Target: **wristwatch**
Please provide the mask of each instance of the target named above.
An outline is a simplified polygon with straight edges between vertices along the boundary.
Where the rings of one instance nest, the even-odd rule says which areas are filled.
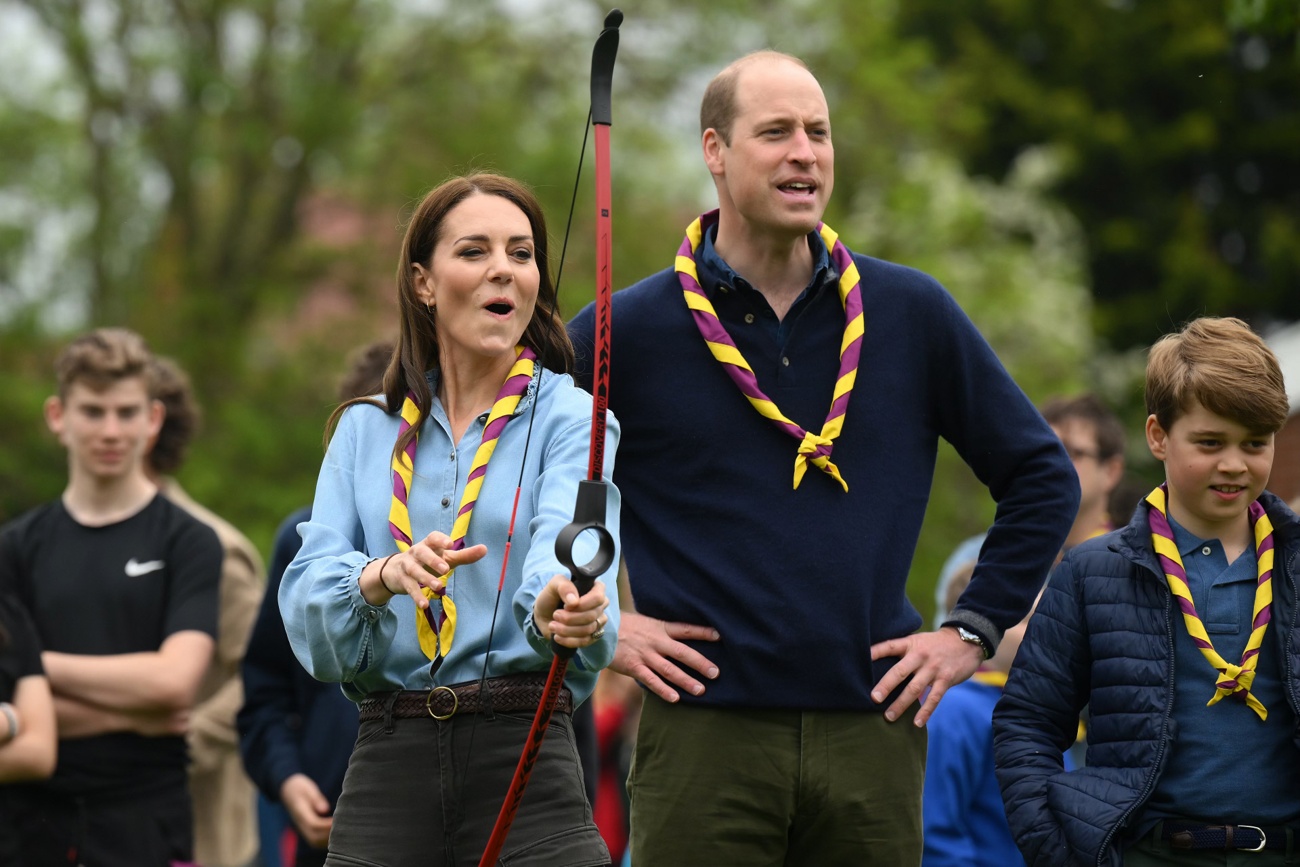
[[[991,657],[989,649],[984,640],[980,635],[962,625],[956,623],[946,624],[954,627],[959,637],[965,642],[977,645],[981,649],[985,661]]]

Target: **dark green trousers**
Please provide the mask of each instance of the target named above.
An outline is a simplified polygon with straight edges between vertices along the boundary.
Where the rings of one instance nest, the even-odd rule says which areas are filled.
[[[632,863],[637,867],[718,867],[725,864],[752,867],[909,867],[920,864],[922,849],[922,797],[927,733],[913,724],[914,711],[892,724],[876,713],[783,711],[710,708],[670,704],[646,695],[630,775]]]

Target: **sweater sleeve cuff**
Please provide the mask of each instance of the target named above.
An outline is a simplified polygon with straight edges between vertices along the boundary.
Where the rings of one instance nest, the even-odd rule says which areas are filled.
[[[1002,632],[986,617],[968,609],[959,608],[952,611],[941,626],[960,625],[977,634],[983,641],[988,649],[988,654],[990,658],[995,654],[1002,637]]]

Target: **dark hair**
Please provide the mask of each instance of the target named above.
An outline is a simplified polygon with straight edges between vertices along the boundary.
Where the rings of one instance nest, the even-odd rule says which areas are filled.
[[[163,404],[165,411],[163,421],[155,441],[146,458],[149,467],[158,474],[171,475],[183,465],[188,447],[201,425],[201,410],[194,396],[190,378],[173,359],[159,356],[152,361],[153,397]]]
[[[72,385],[81,382],[96,391],[102,391],[123,380],[138,377],[143,379],[150,394],[153,390],[152,356],[143,338],[136,333],[124,328],[99,328],[77,337],[56,357],[55,368],[59,397],[65,398]]]
[[[1163,337],[1150,348],[1145,380],[1146,409],[1166,431],[1196,402],[1211,412],[1240,424],[1251,432],[1276,433],[1285,425],[1289,414],[1289,404],[1283,377],[1275,356],[1264,342],[1245,322],[1235,318],[1202,317],[1191,322],[1178,332]]]
[[[1090,422],[1095,430],[1099,460],[1104,461],[1124,453],[1126,438],[1122,422],[1096,394],[1087,393],[1074,397],[1054,397],[1042,405],[1041,413],[1049,425],[1058,425],[1074,419]]]
[[[759,50],[746,55],[734,61],[717,74],[706,88],[700,107],[700,131],[702,135],[710,128],[715,130],[725,144],[730,145],[732,130],[737,112],[736,97],[739,76],[744,67],[756,61],[786,60],[808,70],[807,64],[795,56],[772,50]]]
[[[395,349],[395,343],[389,338],[372,342],[353,351],[349,357],[348,368],[340,379],[337,392],[340,402],[382,393],[385,373]]]
[[[397,283],[400,329],[398,342],[390,358],[382,386],[386,412],[399,413],[407,391],[414,392],[421,419],[429,416],[433,397],[424,373],[438,364],[439,354],[435,320],[417,294],[413,273],[416,263],[428,267],[440,237],[447,214],[466,199],[476,194],[500,196],[513,203],[527,216],[533,236],[534,256],[540,279],[538,295],[532,319],[526,327],[520,342],[534,350],[543,366],[562,373],[573,371],[574,351],[558,308],[557,292],[550,273],[548,237],[542,208],[533,193],[522,182],[497,174],[480,172],[451,178],[429,192],[417,206],[406,229],[397,269]],[[332,415],[327,426],[328,431],[347,407],[355,403],[377,403],[372,399],[364,397],[347,400]],[[400,454],[419,431],[413,426],[394,444],[394,455]]]

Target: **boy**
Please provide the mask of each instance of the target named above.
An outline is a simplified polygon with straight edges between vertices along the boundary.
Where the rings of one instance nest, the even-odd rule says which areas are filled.
[[[1166,482],[1140,503],[1127,527],[1075,547],[1055,571],[1030,627],[994,716],[995,759],[1010,826],[1029,865],[1300,864],[1300,744],[1297,739],[1297,709],[1300,705],[1300,628],[1296,615],[1300,520],[1279,499],[1263,490],[1272,466],[1274,434],[1287,419],[1288,405],[1282,376],[1273,354],[1245,324],[1235,319],[1202,318],[1155,343],[1146,371],[1147,445],[1165,465]],[[1074,737],[1078,711],[1085,703],[1092,707],[1086,768],[1063,774],[1060,754]]]
[[[213,653],[222,548],[214,532],[160,495],[144,470],[145,451],[160,429],[164,409],[152,396],[151,356],[140,337],[123,329],[100,329],[78,338],[57,358],[58,392],[45,402],[46,423],[68,451],[69,482],[61,498],[22,515],[0,532],[0,586],[14,587],[30,612],[44,650],[42,659],[54,696],[60,740],[57,769],[52,780],[28,787],[21,795],[22,865],[84,864],[90,867],[162,867],[191,859],[191,813],[187,790],[185,732],[195,696]]]

